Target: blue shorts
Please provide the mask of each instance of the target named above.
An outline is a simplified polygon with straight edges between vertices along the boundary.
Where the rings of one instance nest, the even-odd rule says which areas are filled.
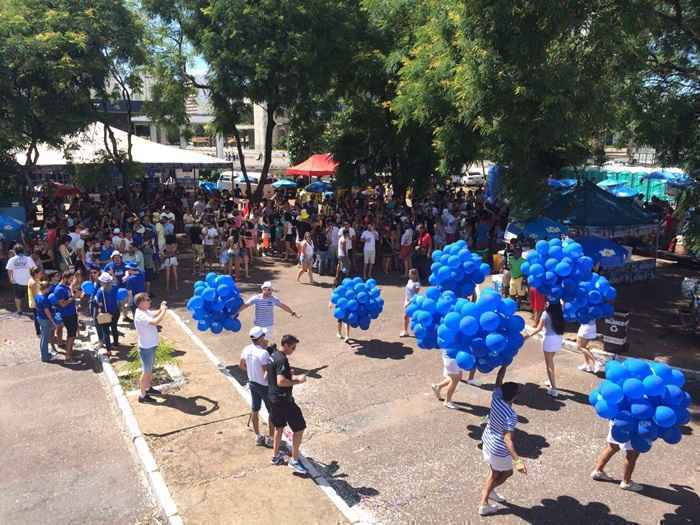
[[[269,413],[270,409],[268,395],[268,386],[259,384],[254,381],[249,382],[249,386],[251,394],[251,408],[252,412],[259,412],[263,401]]]
[[[144,373],[151,373],[153,369],[154,364],[156,347],[147,348],[143,348],[139,347],[139,356],[141,361],[142,371]]]

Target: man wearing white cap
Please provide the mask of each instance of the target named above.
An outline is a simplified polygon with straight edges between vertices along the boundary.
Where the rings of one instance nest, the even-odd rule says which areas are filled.
[[[124,263],[120,252],[116,250],[112,252],[110,257],[111,261],[107,264],[105,266],[103,270],[111,274],[115,281],[114,285],[121,288],[122,282],[126,272],[126,268]]]
[[[98,336],[104,346],[108,356],[111,356],[112,346],[118,346],[119,334],[117,324],[119,317],[119,309],[117,295],[117,287],[113,286],[114,279],[111,274],[103,271],[98,278],[100,286],[92,299],[92,302],[96,309],[95,319],[104,321],[96,323]],[[108,316],[111,316],[111,320],[107,321]],[[101,316],[98,314],[108,314]]]
[[[246,371],[248,379],[248,384],[251,394],[251,420],[256,436],[256,445],[272,448],[274,433],[274,427],[269,419],[268,422],[269,436],[264,436],[260,432],[258,415],[263,402],[269,414],[270,408],[268,394],[268,382],[266,374],[266,367],[272,361],[267,349],[267,331],[262,327],[254,326],[249,332],[252,343],[245,347],[241,355],[239,365],[242,370]]]
[[[277,306],[289,313],[294,317],[298,317],[294,311],[277,297],[272,294],[273,291],[271,281],[266,281],[261,286],[262,293],[253,296],[246,301],[240,308],[239,313],[251,306],[255,306],[254,325],[265,329],[267,336],[270,340],[273,336],[274,314],[274,307]]]

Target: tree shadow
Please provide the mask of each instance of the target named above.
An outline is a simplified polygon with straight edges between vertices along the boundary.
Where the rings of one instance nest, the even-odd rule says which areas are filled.
[[[516,427],[513,437],[517,453],[522,457],[533,459],[539,458],[542,454],[544,448],[548,448],[550,444],[543,436],[535,434],[531,434]],[[471,424],[467,426],[467,433],[468,437],[476,441],[481,442],[485,427],[485,423],[479,426]],[[477,447],[481,448],[480,443]]]
[[[671,489],[651,485],[643,484],[643,489],[639,494],[677,507],[673,513],[666,513],[660,521],[661,525],[676,525],[697,523],[700,512],[700,498],[693,487],[686,485],[670,484]]]
[[[356,354],[365,356],[370,358],[381,359],[404,359],[409,355],[413,353],[414,350],[400,342],[394,342],[382,341],[377,339],[367,340],[359,340],[351,338],[350,346],[354,349]]]
[[[503,504],[496,515],[506,515],[511,514],[528,523],[540,525],[581,524],[594,525],[633,525],[630,521],[620,516],[610,513],[610,507],[600,502],[591,502],[584,504],[570,496],[560,496],[555,499],[543,499],[540,504],[529,508],[519,506],[509,502]]]
[[[536,410],[557,411],[566,405],[561,399],[557,399],[547,395],[545,390],[533,383],[525,383],[522,387],[520,392],[513,402],[516,405],[522,405]]]
[[[184,413],[197,416],[205,416],[219,410],[219,402],[211,399],[207,397],[198,395],[189,397],[166,393],[161,395],[165,398],[162,402],[157,403],[157,406],[167,407],[179,410]],[[199,404],[198,401],[204,401],[204,404]]]
[[[320,471],[333,487],[341,498],[351,507],[359,504],[365,499],[377,496],[381,493],[373,487],[356,487],[350,484],[346,479],[348,477],[346,473],[340,471],[340,467],[337,461],[333,460],[328,465],[307,456],[307,459]]]

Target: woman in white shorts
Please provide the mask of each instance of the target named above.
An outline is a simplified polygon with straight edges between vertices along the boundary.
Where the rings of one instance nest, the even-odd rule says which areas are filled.
[[[543,314],[535,330],[528,334],[526,338],[532,337],[544,329],[544,335],[542,346],[548,379],[548,385],[547,394],[555,398],[559,397],[559,393],[556,388],[556,383],[554,359],[555,354],[561,350],[563,343],[563,338],[565,323],[563,315],[561,303],[558,301],[553,301],[548,303],[546,310]]]
[[[166,286],[166,290],[169,292],[172,279],[176,291],[178,288],[178,278],[177,271],[178,261],[176,253],[176,245],[166,245],[166,248],[163,253],[163,258],[161,268],[165,270]]]
[[[588,348],[590,341],[597,339],[597,330],[596,321],[593,320],[588,323],[581,324],[577,333],[577,345],[584,357],[584,363],[578,367],[578,369],[587,372],[599,373],[602,369],[602,363],[596,359],[592,352]]]
[[[314,244],[309,231],[304,236],[303,240],[300,244],[300,258],[301,268],[297,275],[297,283],[304,273],[308,273],[310,283],[314,284],[313,272],[312,268],[314,256]]]
[[[612,430],[613,422],[610,420],[606,447],[601,454],[597,461],[595,469],[591,474],[592,479],[599,481],[612,481],[613,479],[604,471],[605,467],[612,457],[620,450],[625,451],[625,459],[623,477],[619,485],[620,489],[637,492],[643,489],[641,485],[632,481],[632,475],[638,458],[640,453],[633,448],[630,442],[621,443],[615,440],[612,436]]]
[[[441,400],[441,392],[443,388],[447,387],[444,400],[444,406],[451,409],[456,409],[459,407],[452,403],[452,397],[463,375],[462,371],[455,359],[452,358],[447,355],[446,351],[442,350],[443,370],[443,379],[440,383],[431,385],[433,391],[438,400]]]

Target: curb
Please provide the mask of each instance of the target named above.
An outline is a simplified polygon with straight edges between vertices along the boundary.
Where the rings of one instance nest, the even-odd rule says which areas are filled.
[[[628,359],[637,359],[649,363],[662,363],[664,362],[639,357],[625,356],[608,352],[604,350],[590,349],[593,354],[607,359],[604,360],[615,360],[623,362]],[[669,365],[665,363],[672,368],[683,372],[686,377],[690,377],[694,380],[700,380],[700,371]],[[564,349],[572,353],[582,355],[582,353],[575,342],[564,340],[563,345]],[[537,334],[538,339],[542,340],[544,336],[541,334]]]
[[[103,368],[104,376],[109,384],[114,400],[121,412],[124,425],[136,452],[153,494],[169,525],[180,525],[184,523],[156,462],[141,432],[138,422],[128,401],[125,393],[119,382],[118,377],[108,358],[100,352],[99,357]],[[96,328],[90,324],[87,328],[91,344],[95,345],[99,343]]]
[[[368,525],[377,523],[369,513],[363,510],[351,508],[332,486],[330,481],[300,450],[300,460],[318,487],[352,525]],[[224,364],[186,324],[180,316],[172,310],[167,310],[169,314],[207,357],[228,380],[248,405],[252,402],[249,390],[241,385],[227,370]],[[267,420],[268,414],[264,404],[259,412],[263,421]],[[283,439],[289,446],[291,451],[291,441],[285,432]]]

